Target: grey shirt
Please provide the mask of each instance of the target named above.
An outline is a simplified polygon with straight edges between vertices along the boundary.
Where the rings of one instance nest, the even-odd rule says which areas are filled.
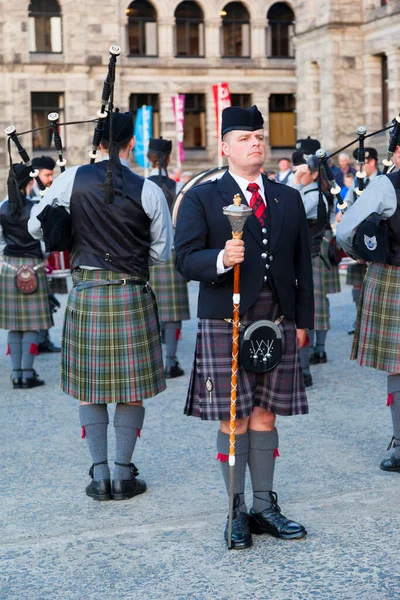
[[[377,213],[384,219],[388,219],[395,213],[397,206],[397,200],[395,188],[389,178],[385,175],[380,175],[373,178],[373,179],[357,201],[350,206],[343,214],[341,221],[337,224],[336,233],[337,241],[346,253],[354,256],[355,254],[352,247],[354,235],[357,228],[367,217],[373,213]]]
[[[316,219],[318,216],[318,205],[319,199],[318,182],[315,181],[305,186],[301,184],[296,184],[294,183],[290,186],[297,190],[298,190],[302,198],[307,218],[308,219]],[[328,204],[326,198],[323,196],[324,203],[327,211],[328,211]]]
[[[154,182],[144,179],[141,201],[143,209],[151,221],[150,233],[149,265],[164,263],[170,255],[173,241],[173,230],[168,205],[163,192]],[[47,205],[56,206],[63,206],[69,213],[70,209],[70,202],[76,174],[79,166],[70,168],[57,177],[38,204],[32,208],[31,216],[28,222],[28,230],[35,239],[43,239],[43,235],[40,222],[37,217]],[[121,164],[130,169],[128,161],[120,158]],[[102,159],[108,161],[108,155]]]

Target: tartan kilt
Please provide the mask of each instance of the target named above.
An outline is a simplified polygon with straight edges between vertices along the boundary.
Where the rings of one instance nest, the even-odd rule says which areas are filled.
[[[329,301],[327,297],[327,285],[326,287],[328,269],[324,262],[320,256],[312,257],[312,265],[314,288],[315,315],[314,318],[314,330],[330,330],[330,320]]]
[[[91,288],[78,291],[73,287],[69,295],[65,315],[62,339],[61,374],[61,387],[64,392],[82,401],[93,403],[129,402],[138,401],[155,396],[166,388],[164,375],[159,325],[154,295],[140,285],[111,285]],[[76,269],[73,273],[73,285],[83,281],[131,278],[128,274],[119,273],[106,270],[96,270]]]
[[[18,291],[15,285],[15,281],[16,271],[2,264],[0,267],[0,328],[3,329],[19,331],[36,331],[42,329],[48,329],[54,325],[49,305],[47,281],[44,268],[40,268],[36,273],[38,278],[38,289],[32,294],[24,294]],[[32,258],[3,256],[4,261],[17,269],[24,265],[35,266],[42,261],[37,258]]]
[[[189,303],[187,286],[187,282],[177,271],[175,267],[175,252],[173,249],[170,256],[166,262],[161,265],[157,265],[150,267],[150,282],[156,297],[161,322],[170,322],[181,321],[190,319]]]
[[[194,361],[185,408],[185,414],[207,420],[230,420],[230,410],[232,345],[232,325],[221,319],[199,319],[198,329]],[[237,402],[237,418],[250,416],[255,406],[259,406],[275,414],[284,415],[306,414],[309,410],[298,353],[295,322],[283,320],[279,326],[282,332],[283,352],[281,362],[270,372],[259,374],[246,371],[240,365],[238,373]],[[243,325],[265,318],[273,320],[280,316],[279,306],[273,299],[272,292],[265,287],[254,305],[239,319]],[[205,382],[209,377],[213,385],[211,395],[206,389]]]
[[[352,264],[348,265],[347,269],[346,280],[346,284],[361,288],[363,283],[367,268],[367,265],[358,263],[356,264]]]
[[[326,294],[331,294],[340,293],[341,291],[339,272],[338,266],[332,264],[329,260],[328,251],[329,247],[329,243],[328,239],[323,239],[320,252],[326,261],[330,268],[331,269],[326,268],[325,277],[326,277],[325,284]],[[330,234],[330,239],[332,236]]]
[[[375,263],[371,263],[368,267],[363,283],[358,309],[356,326],[351,355],[351,360],[357,360],[361,366],[366,366],[390,373],[400,373],[400,296],[399,292],[400,286],[400,267]]]

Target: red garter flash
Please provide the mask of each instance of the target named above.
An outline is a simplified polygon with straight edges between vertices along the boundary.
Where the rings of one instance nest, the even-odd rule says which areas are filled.
[[[35,355],[33,356],[38,356],[39,354],[38,345],[36,344],[30,344],[30,354]]]
[[[181,333],[181,329],[177,328],[179,329],[176,329],[175,335],[175,339],[178,341],[182,339]]]
[[[10,344],[7,344],[6,356],[10,355],[11,353]]]
[[[140,438],[141,436],[141,429],[137,429],[137,437]]]
[[[81,439],[85,439],[86,437],[86,431],[84,426],[82,426],[81,429]]]
[[[393,403],[393,393],[389,394],[388,394],[386,406],[391,406]]]
[[[274,449],[274,459],[278,458],[279,456],[280,458],[280,454],[278,448]]]
[[[218,453],[217,458],[216,460],[220,462],[224,462],[228,461],[229,457],[229,455],[220,453]]]

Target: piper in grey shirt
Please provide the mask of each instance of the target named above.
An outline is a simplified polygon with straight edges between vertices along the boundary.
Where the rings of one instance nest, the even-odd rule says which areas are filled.
[[[151,221],[150,233],[149,265],[164,263],[168,259],[173,243],[173,230],[167,202],[161,189],[154,183],[145,178],[142,192],[141,201],[143,209]],[[28,224],[28,230],[35,239],[43,239],[41,224],[37,217],[47,205],[64,207],[69,213],[70,209],[70,202],[76,174],[80,166],[68,168],[63,174],[59,175],[38,204],[33,207]],[[120,158],[121,164],[126,167],[130,168],[127,160]],[[104,156],[102,160],[108,160],[108,156]],[[84,268],[89,268],[84,265],[79,265]]]

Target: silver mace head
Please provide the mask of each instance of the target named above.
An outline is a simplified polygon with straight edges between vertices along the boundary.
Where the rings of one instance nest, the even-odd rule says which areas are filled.
[[[227,217],[229,221],[234,235],[241,235],[243,231],[245,223],[247,219],[252,213],[252,209],[249,207],[241,203],[241,198],[240,194],[236,194],[233,199],[233,204],[230,205],[223,208],[223,214]]]

